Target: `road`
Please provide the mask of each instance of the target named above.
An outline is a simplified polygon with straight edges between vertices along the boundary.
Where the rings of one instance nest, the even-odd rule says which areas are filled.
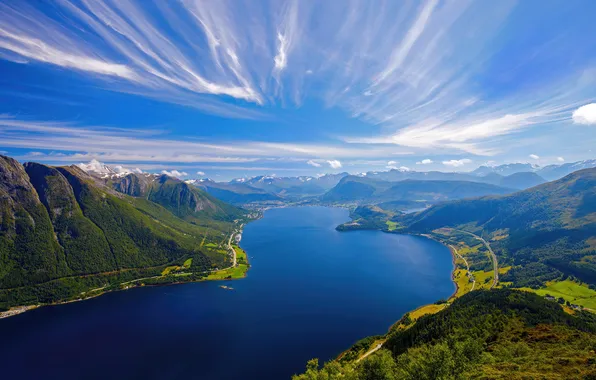
[[[237,265],[237,257],[235,249],[233,248],[231,243],[233,239],[237,232],[236,229],[230,236],[228,243],[228,248],[231,252],[232,256],[232,266],[230,267],[236,267]]]
[[[497,284],[499,279],[498,264],[497,258],[489,244],[486,240],[479,236],[473,233],[467,231],[459,230],[454,230],[456,231],[468,234],[483,242],[483,243],[486,247],[490,253],[493,264],[494,275],[493,278],[493,282],[490,288],[490,289],[494,288]]]
[[[467,269],[468,275],[469,277],[473,279],[473,285],[470,291],[473,291],[475,287],[475,283],[476,283],[475,279],[470,271],[470,269],[467,261],[463,256],[459,254],[457,250],[453,245],[449,245],[450,248],[454,251],[456,255],[464,261]]]
[[[367,357],[377,351],[381,348],[382,348],[382,343],[380,343],[372,349],[370,350],[362,356],[355,361],[358,362],[359,362]]]

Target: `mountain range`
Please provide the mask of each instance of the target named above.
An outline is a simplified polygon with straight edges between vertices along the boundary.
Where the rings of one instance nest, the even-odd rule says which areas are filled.
[[[247,219],[247,212],[217,199],[201,190],[172,177],[137,173],[111,173],[103,175],[93,175],[76,166],[55,167],[36,163],[21,164],[12,158],[0,156],[0,305],[19,305],[62,300],[77,296],[91,288],[99,288],[113,281],[131,280],[160,273],[165,265],[179,264],[192,258],[192,271],[198,273],[229,264],[227,240],[235,225],[234,221]]]
[[[338,185],[344,177],[353,176],[389,182],[395,182],[408,180],[425,181],[460,181],[482,183],[509,189],[523,190],[546,182],[560,178],[574,171],[586,168],[596,167],[596,160],[586,160],[570,163],[541,167],[536,165],[525,163],[506,164],[497,166],[482,166],[471,172],[448,172],[430,171],[422,172],[404,169],[393,169],[386,171],[372,171],[351,175],[346,172],[316,176],[281,177],[273,176],[259,176],[248,178],[237,178],[227,182],[217,182],[210,179],[190,179],[186,181],[227,202],[240,205],[252,203],[267,202],[282,202],[321,197]],[[122,176],[120,167],[116,167],[109,175],[104,169],[104,176]]]
[[[387,202],[409,202],[424,207],[424,205],[452,199],[456,199],[493,194],[504,194],[513,192],[516,190],[485,183],[451,180],[405,180],[393,182],[356,176],[346,176],[332,189],[319,198],[322,202],[335,203],[376,204]]]

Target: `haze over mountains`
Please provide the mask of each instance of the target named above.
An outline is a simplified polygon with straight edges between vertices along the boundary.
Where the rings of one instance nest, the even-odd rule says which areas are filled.
[[[482,166],[471,172],[447,172],[431,171],[425,172],[401,169],[393,169],[386,171],[372,171],[352,175],[346,172],[316,176],[278,177],[273,175],[267,176],[258,176],[247,178],[237,178],[227,182],[217,182],[208,178],[188,179],[184,182],[200,188],[220,199],[233,204],[242,204],[264,202],[281,202],[320,197],[328,201],[351,200],[346,194],[337,196],[342,191],[334,188],[347,176],[365,178],[359,182],[372,182],[376,181],[395,182],[407,180],[422,181],[460,181],[494,185],[492,188],[475,184],[470,188],[483,189],[478,192],[470,191],[465,196],[477,196],[491,194],[503,194],[507,192],[529,188],[563,176],[577,170],[585,168],[596,167],[596,160],[586,160],[573,163],[541,167],[531,164],[520,163],[495,166]],[[104,169],[102,175],[123,176],[112,169],[113,173],[107,174]],[[455,199],[449,196],[437,196],[435,200]]]

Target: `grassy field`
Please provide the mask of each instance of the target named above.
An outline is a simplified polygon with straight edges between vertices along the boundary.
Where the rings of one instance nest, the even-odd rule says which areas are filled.
[[[214,280],[235,279],[239,279],[245,277],[249,267],[248,261],[247,257],[246,252],[237,246],[233,246],[236,252],[237,262],[238,265],[235,267],[222,270],[211,273],[205,280]]]
[[[394,231],[396,229],[397,225],[397,223],[392,221],[388,221],[390,220],[386,221],[386,226],[387,224],[388,231]]]
[[[457,298],[465,294],[471,290],[473,283],[469,281],[467,274],[467,270],[463,269],[456,269],[453,273],[453,279],[457,286],[457,290],[455,294],[454,294],[452,298]]]
[[[414,320],[416,320],[425,315],[432,314],[434,314],[444,309],[447,305],[448,304],[442,304],[438,305],[434,304],[430,304],[421,307],[411,312],[410,313],[410,317]]]
[[[494,273],[493,271],[475,271],[472,273],[476,281],[476,285],[475,290],[486,289],[490,289],[491,286],[493,281]]]
[[[537,289],[539,290],[529,289],[529,290],[533,291],[540,295],[544,296],[547,294],[557,298],[562,298],[571,303],[576,304],[596,311],[596,291],[589,288],[588,287],[569,280],[559,281],[549,283],[545,288]]]

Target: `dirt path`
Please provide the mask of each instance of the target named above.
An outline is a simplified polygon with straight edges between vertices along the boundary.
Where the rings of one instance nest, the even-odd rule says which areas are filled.
[[[360,362],[361,361],[370,355],[377,351],[381,348],[382,348],[382,343],[380,343],[372,349],[370,350],[362,356],[356,360],[356,362]]]

